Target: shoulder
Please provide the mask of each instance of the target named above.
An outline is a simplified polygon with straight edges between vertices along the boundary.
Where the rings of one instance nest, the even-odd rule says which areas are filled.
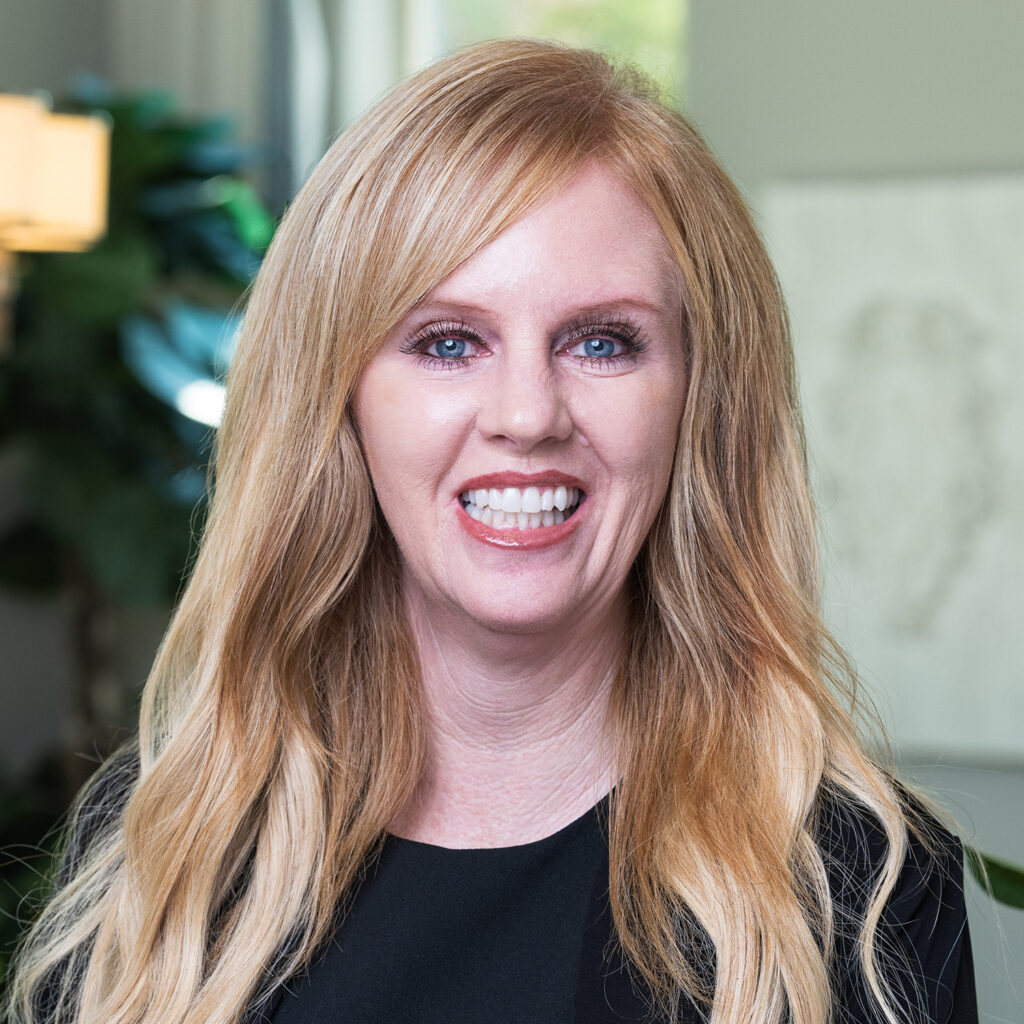
[[[119,826],[126,806],[139,774],[139,760],[136,745],[132,743],[121,748],[98,769],[82,789],[70,812],[63,855],[57,876],[57,886],[65,885],[74,875],[91,846],[99,837],[107,835],[111,829]]]
[[[63,851],[51,883],[53,897],[73,883],[92,847],[119,827],[128,798],[138,777],[138,759],[133,745],[126,746],[112,756],[95,772],[76,797],[63,828]],[[85,942],[69,944],[62,955],[48,963],[40,980],[34,983],[31,999],[35,1021],[48,1022],[58,1020],[58,1008],[66,998],[77,999],[76,990],[92,939]],[[69,920],[74,926],[76,910],[69,914],[65,909],[48,923],[49,934],[66,933]],[[52,908],[52,904],[44,910],[44,917]],[[65,1019],[67,1010],[61,1012],[60,1019]],[[50,944],[49,938],[43,937],[44,944]],[[59,927],[54,932],[54,921]]]
[[[907,842],[898,880],[887,902],[886,913],[891,920],[905,918],[924,902],[941,898],[946,890],[958,892],[963,897],[963,844],[920,800],[899,783],[893,783],[903,811]],[[868,807],[852,798],[830,789],[823,789],[819,802],[816,826],[816,839],[828,872],[834,898],[845,904],[857,904],[859,895],[872,887],[884,865],[890,843],[880,821]]]
[[[903,809],[907,841],[896,882],[881,911],[875,941],[876,954],[888,987],[905,1007],[921,1007],[925,1020],[953,1024],[972,1024],[978,1020],[965,898],[962,843],[908,790],[896,783],[895,788]],[[865,805],[836,793],[824,793],[819,803],[817,841],[826,867],[833,903],[839,988],[847,1000],[863,1005],[858,939],[876,882],[884,869],[890,843],[878,819]]]

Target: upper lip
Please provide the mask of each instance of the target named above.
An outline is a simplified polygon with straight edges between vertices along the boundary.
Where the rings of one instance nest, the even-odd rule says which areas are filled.
[[[588,488],[578,477],[555,470],[545,470],[532,473],[526,473],[514,471],[495,472],[474,477],[463,482],[456,493],[456,497],[469,490],[512,487],[519,488],[547,485],[564,485],[568,487],[576,487],[586,493]]]

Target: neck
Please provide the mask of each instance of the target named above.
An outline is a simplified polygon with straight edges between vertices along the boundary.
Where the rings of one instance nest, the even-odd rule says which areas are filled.
[[[624,597],[566,624],[536,633],[501,633],[458,618],[449,622],[416,593],[406,590],[406,607],[421,667],[424,720],[427,733],[427,761],[415,793],[390,830],[400,836],[449,847],[489,847],[521,844],[550,835],[582,814],[608,792],[616,780],[613,738],[607,726],[609,701],[625,640]]]

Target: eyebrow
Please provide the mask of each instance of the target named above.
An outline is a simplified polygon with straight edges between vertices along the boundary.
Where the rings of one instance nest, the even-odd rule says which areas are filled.
[[[598,301],[570,309],[569,316],[594,316],[607,315],[623,308],[641,310],[654,315],[662,315],[667,311],[665,306],[641,298],[629,296],[622,296]],[[414,306],[409,315],[416,315],[435,307],[441,307],[469,314],[490,315],[494,312],[487,307],[478,305],[474,303],[428,296]]]

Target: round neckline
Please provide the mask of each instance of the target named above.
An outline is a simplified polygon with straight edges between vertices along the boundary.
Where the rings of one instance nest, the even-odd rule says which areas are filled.
[[[521,853],[542,848],[570,838],[581,830],[593,819],[607,818],[607,806],[612,792],[608,792],[575,819],[553,833],[535,840],[524,843],[491,847],[450,847],[399,836],[389,832],[385,837],[385,842],[407,848],[435,852],[438,856],[449,855],[475,855],[479,856]]]

